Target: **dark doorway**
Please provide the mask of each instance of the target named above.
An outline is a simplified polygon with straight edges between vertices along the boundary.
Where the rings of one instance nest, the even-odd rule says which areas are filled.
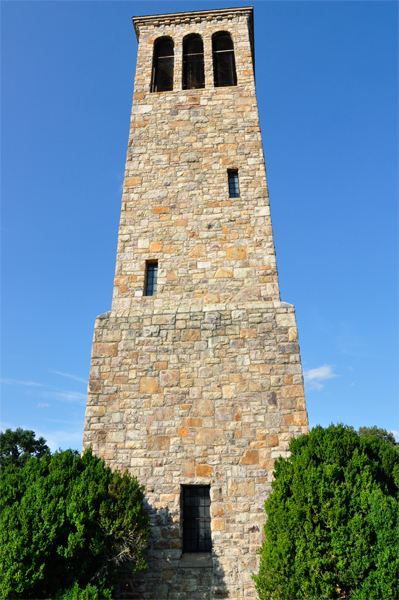
[[[183,552],[211,552],[210,502],[210,486],[183,486]]]

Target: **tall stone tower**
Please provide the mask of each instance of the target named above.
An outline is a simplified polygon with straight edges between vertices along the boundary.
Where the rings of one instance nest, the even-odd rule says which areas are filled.
[[[264,502],[270,492],[274,460],[287,452],[290,438],[308,431],[308,426],[294,307],[280,299],[254,79],[253,8],[235,8],[133,18],[139,44],[122,204],[112,310],[96,318],[85,427],[84,444],[114,468],[130,471],[144,484],[153,528],[146,573],[122,583],[125,598],[176,599],[250,598],[256,596],[251,575],[257,568],[257,552],[261,544],[265,517]]]

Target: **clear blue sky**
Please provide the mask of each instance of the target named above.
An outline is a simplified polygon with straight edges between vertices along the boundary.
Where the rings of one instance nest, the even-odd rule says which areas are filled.
[[[397,431],[397,177],[397,100],[398,6],[396,2],[313,2],[255,1],[256,84],[267,170],[282,299],[296,306],[310,425],[343,422],[354,426],[375,425]],[[130,16],[245,5],[237,2],[2,1],[1,5],[2,83],[2,382],[2,428],[27,427],[46,437],[52,448],[81,448],[85,403],[95,316],[110,310],[125,157],[127,145],[137,46]]]

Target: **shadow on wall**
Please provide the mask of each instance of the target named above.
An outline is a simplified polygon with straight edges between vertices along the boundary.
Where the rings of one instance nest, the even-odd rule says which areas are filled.
[[[224,581],[224,571],[219,562],[218,558],[210,552],[204,553],[183,553],[180,522],[180,517],[173,516],[167,507],[156,509],[150,506],[149,510],[152,534],[147,550],[146,559],[148,566],[146,570],[133,575],[126,569],[121,571],[120,580],[116,596],[122,600],[217,600],[230,597]]]

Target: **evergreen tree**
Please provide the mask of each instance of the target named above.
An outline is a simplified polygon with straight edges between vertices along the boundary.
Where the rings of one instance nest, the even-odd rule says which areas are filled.
[[[259,574],[254,577],[260,600],[315,600],[330,599],[381,600],[397,599],[399,595],[397,575],[399,547],[398,526],[398,500],[397,496],[398,476],[397,453],[393,444],[379,435],[359,435],[351,427],[330,425],[327,429],[317,426],[307,435],[291,440],[290,447],[291,456],[285,459],[281,458],[276,461],[272,494],[266,502],[267,521],[265,527],[266,540],[262,548]]]
[[[23,467],[29,457],[41,458],[49,449],[46,444],[46,440],[42,437],[36,440],[34,431],[19,428],[14,431],[8,429],[4,432],[0,432],[0,469],[9,466]]]
[[[0,527],[0,570],[1,574],[0,593],[1,598],[15,598],[31,599],[69,597],[67,589],[82,590],[76,598],[94,598],[99,585],[102,591],[99,597],[108,599],[117,567],[123,562],[128,561],[134,571],[144,568],[143,553],[149,533],[149,519],[143,508],[144,491],[136,479],[127,473],[121,474],[105,466],[104,461],[93,456],[90,449],[82,456],[71,450],[44,455],[40,460],[30,458],[22,468],[8,467],[1,472]]]
[[[395,450],[399,450],[399,445],[396,441],[394,436],[392,432],[388,432],[386,429],[380,428],[376,426],[370,427],[360,427],[357,433],[361,436],[370,437],[377,437],[389,443],[397,449]]]

